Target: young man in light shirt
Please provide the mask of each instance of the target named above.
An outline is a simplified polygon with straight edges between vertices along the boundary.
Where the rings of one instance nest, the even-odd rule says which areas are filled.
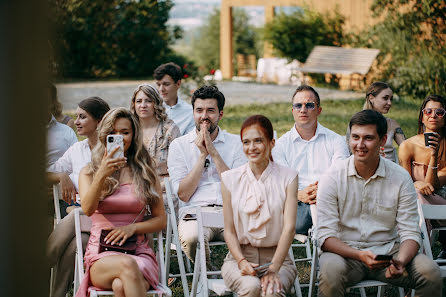
[[[168,169],[174,193],[177,193],[180,200],[179,221],[178,231],[183,250],[191,260],[195,260],[196,245],[198,240],[197,225],[194,215],[197,206],[222,205],[221,188],[221,173],[227,170],[241,166],[247,161],[242,150],[242,144],[239,136],[231,134],[221,130],[218,125],[219,121],[222,117],[225,100],[224,96],[215,86],[204,86],[194,92],[192,97],[193,117],[195,124],[195,129],[185,135],[174,140],[170,145],[168,157]],[[207,259],[209,259],[208,241],[213,240],[224,240],[222,228],[204,228],[204,235],[206,247]]]
[[[158,90],[164,102],[163,106],[165,107],[168,117],[175,122],[175,124],[179,127],[181,135],[184,135],[193,130],[195,126],[192,115],[192,109],[191,105],[180,99],[178,95],[178,91],[181,85],[183,74],[181,69],[176,63],[168,62],[170,63],[163,64],[156,68],[153,75],[155,79]]]
[[[317,210],[317,229],[316,234],[319,246],[323,252],[320,257],[320,269],[319,296],[344,296],[346,287],[351,286],[364,279],[376,280],[402,287],[416,289],[415,296],[441,297],[443,283],[438,265],[423,254],[417,254],[421,243],[417,205],[417,196],[411,177],[404,168],[380,156],[380,147],[386,143],[387,121],[381,114],[372,110],[363,110],[353,116],[350,122],[351,135],[349,143],[353,155],[349,158],[338,162],[328,170],[319,183]],[[386,256],[392,259],[383,260]]]
[[[345,139],[336,133],[322,126],[318,121],[318,117],[322,111],[319,95],[311,86],[303,85],[296,89],[292,101],[292,112],[295,123],[291,130],[278,139],[272,152],[274,161],[298,171],[299,175],[298,198],[298,210],[296,222],[296,233],[301,234],[307,234],[309,229],[312,225],[312,219],[310,209],[310,205],[316,203],[316,198],[318,187],[318,182],[323,173],[336,161],[347,158],[349,154]]]

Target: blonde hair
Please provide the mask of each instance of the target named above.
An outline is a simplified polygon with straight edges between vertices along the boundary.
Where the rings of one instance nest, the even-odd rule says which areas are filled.
[[[139,85],[134,91],[133,95],[131,99],[131,104],[130,109],[133,114],[139,119],[138,115],[136,113],[135,108],[135,104],[136,96],[139,91],[141,91],[147,96],[154,101],[155,116],[158,121],[164,121],[167,119],[167,115],[165,109],[162,104],[164,102],[161,98],[159,93],[156,88],[146,83]]]
[[[373,83],[367,88],[366,93],[366,100],[363,106],[363,110],[368,109],[375,110],[373,106],[373,104],[370,100],[370,96],[376,97],[382,91],[390,87],[387,83],[378,81]]]
[[[133,136],[132,141],[126,155],[127,159],[127,163],[133,176],[133,184],[138,198],[143,200],[147,204],[157,203],[161,199],[156,191],[155,186],[158,178],[155,171],[153,161],[143,144],[138,119],[126,108],[121,107],[112,109],[104,115],[98,129],[98,142],[92,151],[92,160],[89,166],[90,172],[94,175],[97,171],[101,163],[105,152],[106,144],[106,137],[112,133],[117,119],[124,118],[129,120],[132,126],[133,132]],[[101,196],[101,201],[108,196],[112,195],[119,186],[119,171],[115,171],[111,176],[107,177],[103,185]]]

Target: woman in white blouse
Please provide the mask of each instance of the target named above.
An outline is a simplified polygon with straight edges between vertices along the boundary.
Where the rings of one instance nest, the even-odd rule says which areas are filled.
[[[279,165],[272,161],[271,150],[274,144],[272,123],[263,115],[256,115],[248,118],[243,124],[240,132],[243,145],[243,150],[249,162],[241,167],[222,173],[222,191],[225,228],[224,235],[229,251],[222,268],[222,275],[226,285],[240,296],[285,296],[293,283],[297,273],[295,266],[287,254],[295,233],[295,223],[297,208],[297,193],[298,177],[296,171]]]
[[[78,189],[78,178],[81,169],[91,161],[91,151],[98,141],[97,127],[102,118],[110,109],[109,105],[102,99],[98,97],[91,97],[81,101],[76,111],[77,116],[75,122],[78,135],[86,137],[86,139],[76,143],[69,148],[59,160],[48,169],[48,178],[50,182],[55,183],[60,182],[61,186],[63,199],[68,203],[76,200]],[[51,234],[48,239],[47,248],[47,254],[51,267],[54,267],[54,274],[51,293],[51,297],[64,297],[69,287],[73,280],[74,270],[75,251],[76,249],[74,227],[74,214],[69,214],[60,221]],[[83,229],[82,240],[85,249],[89,236],[89,229],[86,225]]]

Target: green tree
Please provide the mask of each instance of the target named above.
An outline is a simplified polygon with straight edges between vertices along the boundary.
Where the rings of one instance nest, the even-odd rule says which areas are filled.
[[[357,35],[352,43],[356,46],[367,46],[377,48],[381,51],[378,59],[381,72],[379,79],[388,81],[397,92],[402,95],[408,95],[418,98],[423,98],[428,94],[445,92],[443,87],[446,80],[446,58],[444,54],[444,48],[446,44],[446,25],[445,21],[446,9],[446,1],[432,0],[409,1],[405,0],[375,0],[371,8],[374,12],[374,16],[382,21]]]
[[[292,14],[280,13],[269,23],[265,27],[264,38],[272,45],[277,56],[291,59],[295,59],[304,62],[315,45],[334,45],[338,46],[342,45],[344,37],[342,31],[342,27],[345,18],[336,12],[332,15],[326,14],[322,14],[304,8]]]
[[[150,75],[155,67],[167,56],[172,55],[169,46],[175,38],[179,38],[180,32],[177,27],[170,31],[166,24],[169,11],[173,5],[171,0],[142,0],[138,1],[116,0],[101,1],[89,0],[49,0],[52,8],[53,36],[51,42],[55,51],[55,60],[58,67],[58,75],[66,77],[93,77]]]
[[[192,46],[194,50],[198,64],[208,69],[216,69],[220,67],[220,10],[216,8],[208,17],[206,22],[199,30],[198,37],[193,42]],[[233,17],[233,50],[234,54],[241,54],[246,55],[253,54],[259,56],[258,46],[259,40],[255,27],[249,24],[249,18],[245,11],[241,9],[234,8],[232,13]]]

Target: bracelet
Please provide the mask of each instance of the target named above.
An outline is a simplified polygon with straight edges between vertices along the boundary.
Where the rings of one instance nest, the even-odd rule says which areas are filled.
[[[434,169],[438,169],[438,166],[433,167],[433,166],[428,165],[428,168]]]
[[[239,265],[243,260],[246,260],[246,258],[245,257],[241,258],[237,263],[239,267]]]

